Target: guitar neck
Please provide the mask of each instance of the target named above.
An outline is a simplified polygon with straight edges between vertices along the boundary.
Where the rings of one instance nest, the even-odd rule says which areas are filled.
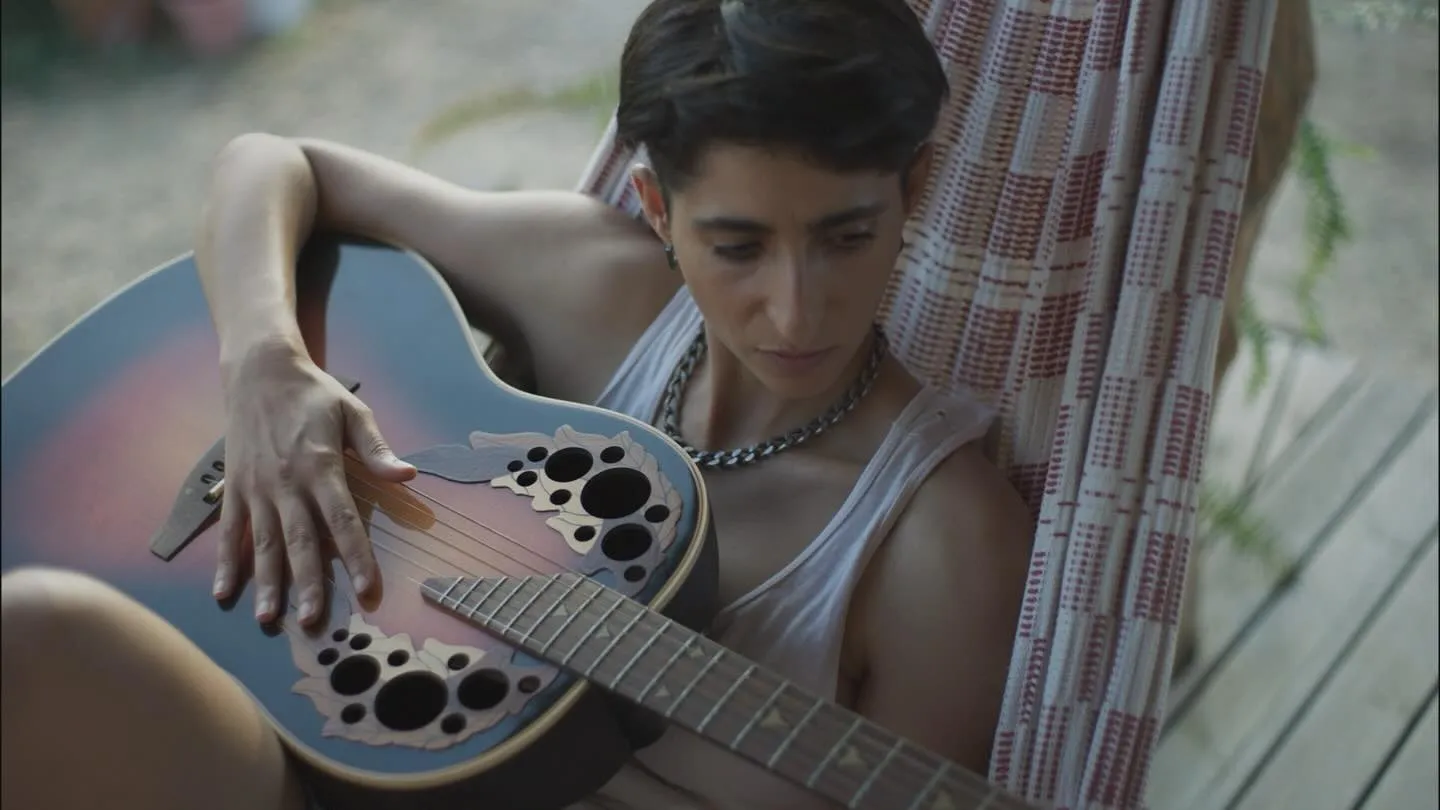
[[[559,666],[603,689],[656,712],[669,721],[852,810],[1028,810],[1029,806],[991,786],[986,780],[870,722],[846,708],[824,700],[714,642],[581,575],[566,572],[552,577],[432,578],[424,583],[425,598],[475,623],[530,654]]]

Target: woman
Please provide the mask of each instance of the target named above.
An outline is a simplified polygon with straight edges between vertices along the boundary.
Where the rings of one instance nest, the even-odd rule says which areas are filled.
[[[293,315],[295,256],[314,227],[372,235],[409,246],[438,264],[471,318],[529,359],[538,394],[620,410],[663,427],[696,451],[712,501],[720,546],[722,610],[712,634],[738,651],[975,771],[985,771],[1006,675],[1029,553],[1030,519],[1018,497],[977,446],[990,421],[982,405],[923,387],[888,353],[875,321],[909,213],[919,204],[932,155],[927,140],[947,90],[941,62],[903,0],[655,0],[633,27],[622,57],[618,135],[649,155],[633,176],[645,224],[576,193],[473,193],[378,157],[329,143],[252,134],[234,140],[217,159],[196,254],[218,334],[228,411],[226,491],[215,595],[224,599],[253,569],[259,622],[286,609],[283,577],[290,572],[300,621],[312,621],[322,594],[316,537],[333,536],[358,591],[375,586],[375,564],[337,460],[348,447],[384,478],[406,481],[415,471],[392,455],[371,412],[311,362]],[[100,583],[68,573],[28,571],[7,576],[4,584],[5,807],[186,807],[305,807],[303,780],[254,706],[225,673],[156,616]],[[810,795],[673,728],[592,800],[599,807],[805,808],[819,805]],[[76,644],[108,665],[107,685],[131,699],[102,700],[70,662]],[[711,464],[730,449],[747,460],[735,466]]]

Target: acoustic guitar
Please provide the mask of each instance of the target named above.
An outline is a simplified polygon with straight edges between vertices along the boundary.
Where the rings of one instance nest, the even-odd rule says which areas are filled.
[[[561,808],[601,787],[636,749],[655,741],[668,723],[680,723],[849,807],[924,810],[1018,807],[971,774],[798,690],[699,637],[717,608],[716,553],[703,480],[685,453],[657,429],[618,413],[534,396],[503,383],[484,363],[456,300],[434,267],[408,251],[360,240],[315,238],[302,253],[296,312],[311,357],[367,401],[395,450],[421,472],[405,485],[379,481],[347,458],[347,479],[379,561],[384,597],[362,609],[332,548],[327,556],[328,606],[318,628],[301,628],[290,610],[269,627],[254,622],[249,586],[219,605],[208,590],[216,562],[216,523],[224,494],[224,408],[217,365],[218,346],[192,257],[159,267],[106,300],[32,357],[0,388],[0,571],[41,564],[85,572],[117,587],[177,628],[246,689],[308,774],[323,805],[333,808]],[[541,629],[555,633],[543,650],[523,642]],[[481,619],[504,620],[505,632],[487,630]]]

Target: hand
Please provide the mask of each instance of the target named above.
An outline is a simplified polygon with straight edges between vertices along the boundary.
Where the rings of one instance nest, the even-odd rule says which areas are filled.
[[[256,588],[255,616],[262,623],[274,622],[281,610],[286,562],[296,588],[300,624],[309,625],[319,617],[326,599],[321,539],[331,536],[358,595],[367,596],[378,584],[378,566],[346,479],[344,451],[348,446],[374,475],[386,481],[403,482],[417,474],[414,467],[399,460],[389,448],[367,406],[307,358],[291,349],[272,349],[252,353],[226,372],[228,422],[225,450],[225,489],[220,520],[220,553],[213,592],[218,600],[233,595],[242,569],[246,525],[250,530]]]

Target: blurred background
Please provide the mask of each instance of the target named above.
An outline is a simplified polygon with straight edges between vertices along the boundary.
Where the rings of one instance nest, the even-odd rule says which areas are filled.
[[[1355,761],[1344,734],[1304,725],[1318,704],[1351,731],[1374,702],[1344,680],[1356,652],[1412,590],[1423,614],[1405,621],[1424,630],[1435,623],[1435,494],[1413,496],[1415,481],[1436,492],[1434,388],[1440,378],[1440,179],[1437,175],[1437,0],[1309,0],[1316,69],[1311,98],[1246,276],[1243,338],[1212,439],[1216,455],[1243,449],[1244,458],[1218,458],[1206,494],[1207,536],[1222,539],[1202,562],[1199,654],[1177,687],[1167,744],[1156,771],[1156,807],[1372,806],[1370,797],[1429,795],[1414,807],[1435,806],[1435,648],[1432,640],[1404,686],[1359,679],[1378,695],[1408,694],[1348,789],[1314,791],[1307,805],[1281,787],[1300,777],[1258,775],[1290,753],[1301,774],[1340,774],[1328,757]],[[210,159],[232,136],[252,130],[335,139],[397,158],[475,188],[573,187],[614,103],[614,75],[623,39],[643,0],[2,0],[3,44],[0,260],[3,313],[0,370],[5,375],[86,310],[136,276],[190,249]],[[1394,533],[1393,563],[1362,588],[1324,584],[1325,563],[1349,571],[1380,558],[1375,535]],[[1324,609],[1368,618],[1330,641],[1293,616]],[[1362,464],[1340,439],[1363,434],[1376,455]],[[1302,664],[1315,672],[1304,689],[1273,687]],[[1341,750],[1292,745],[1295,737],[1340,740]],[[1376,649],[1414,658],[1413,638]],[[1260,747],[1245,755],[1226,753],[1226,739]],[[1418,562],[1426,565],[1418,585],[1405,576]]]
[[[3,374],[118,285],[188,248],[209,159],[231,136],[251,129],[334,138],[417,164],[475,187],[570,187],[587,159],[613,95],[611,81],[624,35],[644,0],[64,0],[3,0],[3,99]],[[1437,131],[1436,0],[1311,0],[1319,75],[1307,117],[1326,148],[1323,162],[1302,177],[1293,160],[1249,274],[1249,291],[1263,322],[1314,335],[1382,367],[1435,380],[1437,372]],[[1316,250],[1326,253],[1323,269],[1313,268]],[[1348,227],[1336,232],[1335,208]]]

